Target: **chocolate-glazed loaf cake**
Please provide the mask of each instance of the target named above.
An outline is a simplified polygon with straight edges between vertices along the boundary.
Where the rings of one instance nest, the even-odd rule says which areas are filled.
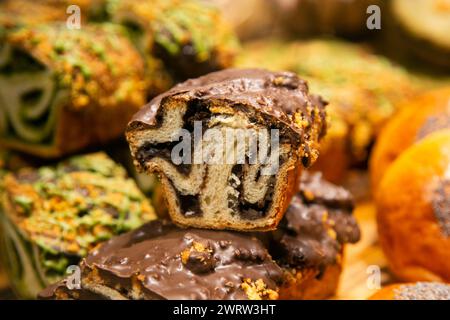
[[[81,289],[69,290],[64,281],[49,287],[40,294],[40,298],[45,299],[208,299],[232,300],[237,299],[278,299],[277,288],[282,280],[282,270],[272,259],[261,242],[255,238],[249,236],[231,232],[196,229],[181,229],[166,221],[158,220],[147,224],[136,230],[112,239],[91,253],[81,264],[82,272]]]
[[[307,83],[291,72],[271,72],[260,69],[228,69],[184,82],[154,99],[137,113],[129,124],[126,135],[137,167],[142,171],[159,173],[172,220],[181,225],[212,229],[259,230],[275,229],[298,186],[298,177],[302,166],[307,167],[315,161],[318,155],[318,142],[326,131],[325,104],[320,97],[309,94]],[[183,153],[182,161],[174,164],[173,156],[180,143],[180,134],[191,151]],[[214,133],[226,138],[229,131],[235,134],[232,144],[211,138]],[[195,130],[199,125],[201,137],[197,140]],[[255,136],[259,139],[257,149],[253,149]],[[260,160],[251,162],[257,153]],[[234,157],[229,158],[230,152]]]
[[[294,198],[278,228],[268,239],[269,251],[273,257],[285,271],[285,281],[279,292],[281,299],[321,299],[329,297],[335,293],[341,271],[343,248],[346,243],[356,243],[360,237],[360,232],[356,220],[352,215],[353,205],[353,199],[350,193],[343,188],[334,185],[324,180],[320,173],[311,173],[303,172],[300,184],[300,190]]]

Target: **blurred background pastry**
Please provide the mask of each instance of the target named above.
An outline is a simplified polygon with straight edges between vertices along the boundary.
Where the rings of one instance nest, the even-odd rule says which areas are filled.
[[[145,58],[151,74],[156,65],[156,70],[167,72],[168,82],[160,89],[167,90],[175,83],[181,81],[225,68],[231,65],[235,54],[238,48],[238,43],[230,27],[225,22],[218,10],[204,2],[196,0],[154,0],[150,1],[130,0],[106,0],[106,7],[108,18],[112,22],[121,24],[127,29],[130,37]],[[153,77],[153,73],[148,76]]]
[[[117,27],[110,25],[90,26],[74,32],[68,29],[62,24],[52,24],[35,27],[25,27],[7,33],[4,58],[0,67],[0,108],[4,116],[0,141],[6,147],[43,157],[58,157],[91,146],[105,143],[122,136],[126,123],[145,101],[145,94],[143,64],[137,51]]]
[[[281,33],[283,29],[278,20],[276,0],[248,0],[244,1],[226,0],[202,0],[216,6],[222,13],[223,17],[230,25],[234,30],[239,38],[244,41],[252,39],[266,37],[277,33]]]
[[[421,140],[433,132],[445,129],[450,129],[450,87],[443,87],[420,95],[404,102],[399,108],[401,111],[393,117],[383,129],[377,140],[370,159],[370,168],[372,189],[375,191],[385,172],[392,162],[409,147]]]
[[[418,282],[416,283],[394,284],[383,288],[370,297],[371,300],[443,300],[447,301],[450,300],[450,285],[444,283],[434,282]]]
[[[387,20],[389,29],[388,31],[392,33],[390,36],[395,38],[396,43],[395,48],[403,52],[411,60],[420,60],[429,65],[433,65],[439,68],[445,68],[450,71],[450,2],[447,0],[392,0],[389,4],[391,19]]]
[[[336,40],[319,40],[288,42],[276,41],[260,41],[248,44],[243,50],[237,61],[237,65],[248,67],[255,66],[293,71],[306,79],[312,92],[319,92],[329,104],[327,110],[329,121],[329,126],[327,134],[321,145],[321,155],[313,168],[322,172],[326,178],[334,182],[342,180],[349,167],[365,167],[369,152],[373,143],[382,127],[396,111],[397,102],[417,94],[422,84],[400,67],[394,65],[384,58],[374,54],[364,46]]]
[[[96,153],[83,156],[76,156],[51,167],[41,167],[37,169],[25,168],[5,176],[3,185],[4,189],[1,202],[2,212],[1,216],[2,228],[1,250],[12,287],[21,298],[34,298],[42,288],[64,276],[69,265],[75,265],[93,248],[99,243],[119,234],[138,227],[145,222],[156,218],[153,208],[131,179],[127,178],[125,170],[102,153]]]
[[[289,31],[297,36],[306,36],[328,34],[352,37],[358,37],[371,32],[367,27],[366,22],[369,16],[367,12],[367,8],[372,5],[376,5],[382,8],[386,0],[271,0],[277,5],[278,13],[280,20],[286,27]]]
[[[379,241],[386,256],[391,270],[400,280],[409,281],[450,281],[450,166],[450,129],[434,132],[404,151],[387,169],[380,183],[376,193],[377,218]]]

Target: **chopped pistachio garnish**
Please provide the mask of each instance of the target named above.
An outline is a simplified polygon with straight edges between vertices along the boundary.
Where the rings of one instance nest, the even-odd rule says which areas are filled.
[[[45,267],[55,272],[64,271],[68,261],[61,258],[65,256],[72,256],[83,257],[91,249],[100,242],[108,239],[115,235],[128,231],[156,218],[154,211],[149,202],[137,187],[134,181],[127,177],[125,170],[102,153],[96,153],[88,155],[73,157],[53,167],[43,167],[36,170],[24,169],[15,174],[8,174],[5,178],[5,189],[8,195],[6,198],[12,199],[13,212],[7,212],[13,222],[42,250],[47,253],[44,263]]]

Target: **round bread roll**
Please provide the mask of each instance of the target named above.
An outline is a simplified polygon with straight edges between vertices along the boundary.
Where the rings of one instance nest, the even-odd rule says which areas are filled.
[[[369,298],[371,300],[450,300],[450,285],[437,282],[416,282],[418,283],[396,284],[390,285],[381,289]]]
[[[379,239],[392,271],[399,279],[406,281],[450,281],[450,130],[443,130],[430,135],[404,152],[387,170],[376,193],[377,216]]]
[[[408,101],[404,106],[400,108],[401,111],[388,123],[381,133],[374,148],[370,161],[370,165],[371,179],[373,190],[375,190],[387,168],[400,154],[410,146],[430,134],[436,131],[450,128],[450,87],[446,87],[434,90]]]

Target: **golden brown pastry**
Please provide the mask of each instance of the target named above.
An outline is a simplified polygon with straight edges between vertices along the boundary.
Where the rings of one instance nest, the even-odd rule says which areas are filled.
[[[386,172],[376,192],[377,222],[380,243],[393,273],[400,279],[406,281],[450,281],[450,130],[442,130],[432,134],[409,148],[393,162]]]
[[[442,283],[436,282],[418,282],[416,283],[395,284],[384,287],[369,298],[371,300],[446,300],[446,301],[450,300],[450,285]]]
[[[370,164],[371,182],[374,191],[382,178],[384,173],[392,162],[405,150],[410,146],[421,140],[429,134],[442,129],[450,129],[450,87],[445,87],[424,94],[407,101],[400,107],[401,111],[385,126],[378,138],[370,159]]]

